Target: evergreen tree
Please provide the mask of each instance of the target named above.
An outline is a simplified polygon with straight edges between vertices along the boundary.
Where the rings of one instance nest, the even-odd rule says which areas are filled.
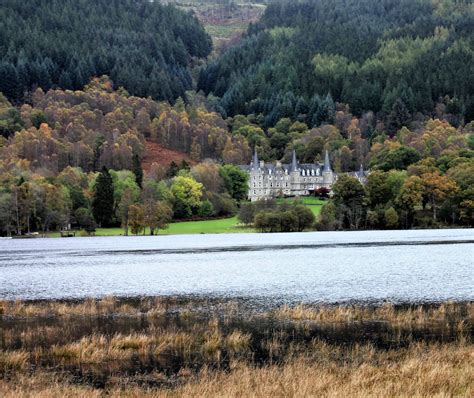
[[[15,67],[11,64],[3,61],[0,65],[0,92],[4,94],[8,98],[14,101],[18,100],[21,94],[19,85],[20,86],[17,72]]]
[[[141,188],[142,188],[143,178],[143,171],[140,158],[136,153],[133,157],[133,173],[135,174],[135,178],[137,185]]]
[[[398,98],[393,105],[392,109],[387,119],[387,129],[390,135],[394,136],[393,135],[404,126],[407,126],[411,118],[410,114],[404,102],[399,98]]]
[[[94,190],[94,197],[92,203],[92,210],[95,221],[102,227],[106,227],[110,226],[113,220],[114,212],[114,190],[113,181],[108,169],[104,166],[98,176],[95,183]]]

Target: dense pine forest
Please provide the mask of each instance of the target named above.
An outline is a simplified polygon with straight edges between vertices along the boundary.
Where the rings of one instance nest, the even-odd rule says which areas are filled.
[[[474,59],[472,27],[474,23],[474,4],[468,1],[396,0],[306,0],[302,1],[275,1],[268,6],[261,22],[248,28],[247,37],[206,68],[200,75],[199,88],[218,97],[218,108],[224,115],[249,114],[263,115],[265,126],[274,126],[281,117],[288,117],[302,121],[312,127],[333,120],[334,101],[346,103],[357,116],[369,111],[389,116],[393,112],[408,120],[419,112],[426,114],[432,113],[440,97],[449,97],[450,113],[467,122],[474,118]],[[391,132],[400,127],[400,120],[392,116]]]
[[[243,224],[255,225],[257,214],[277,224],[261,230],[300,230],[303,224],[296,220],[300,211],[277,202],[254,206],[246,203],[247,175],[237,165],[248,164],[254,147],[263,161],[289,160],[294,149],[301,163],[319,162],[328,150],[334,171],[341,174],[363,168],[371,171],[365,187],[352,177],[340,176],[315,227],[322,229],[398,228],[474,225],[474,136],[473,101],[474,96],[473,6],[469,2],[384,0],[271,1],[259,23],[251,25],[239,42],[210,57],[211,40],[192,13],[145,0],[85,1],[34,0],[26,2],[5,0],[0,9],[0,128],[0,236],[52,230],[71,225],[91,232],[98,226],[121,226],[138,234],[146,228],[152,233],[174,219],[201,219],[237,215]],[[160,157],[161,149],[177,155],[176,163]],[[320,198],[327,200],[327,193],[320,192]]]
[[[189,66],[193,59],[206,57],[211,52],[211,40],[195,17],[172,6],[163,6],[156,2],[128,0],[30,0],[26,1],[4,0],[0,8],[0,91],[12,101],[21,101],[32,88],[39,87],[45,90],[55,87],[67,89],[82,89],[94,76],[109,75],[118,86],[123,86],[129,93],[143,97],[150,96],[156,99],[173,101],[193,86]]]

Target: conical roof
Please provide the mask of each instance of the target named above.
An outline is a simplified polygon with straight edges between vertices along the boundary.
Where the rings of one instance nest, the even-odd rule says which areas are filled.
[[[291,168],[291,172],[297,171],[298,169],[298,165],[296,157],[296,152],[297,151],[293,150],[292,159]]]
[[[323,171],[326,172],[330,172],[332,171],[330,163],[328,151],[326,149],[325,156],[324,167]]]
[[[258,170],[259,168],[259,161],[258,157],[257,150],[255,147],[252,163],[252,170]]]

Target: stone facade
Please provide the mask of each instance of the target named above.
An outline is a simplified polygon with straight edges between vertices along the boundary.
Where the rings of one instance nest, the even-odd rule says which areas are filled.
[[[328,152],[326,151],[324,164],[300,164],[297,160],[295,150],[293,153],[291,164],[283,164],[279,162],[272,164],[259,161],[257,152],[255,151],[252,161],[249,166],[242,167],[249,172],[249,187],[248,198],[252,201],[284,196],[306,196],[310,195],[319,188],[324,187],[331,191],[333,183],[337,180],[338,175],[332,170]],[[357,172],[349,174],[358,179],[365,184],[367,173],[362,168]]]

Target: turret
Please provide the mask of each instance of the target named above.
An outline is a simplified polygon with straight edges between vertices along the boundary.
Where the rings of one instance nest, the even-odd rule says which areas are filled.
[[[289,168],[290,179],[290,183],[291,189],[294,195],[298,196],[300,195],[301,185],[300,171],[298,169],[298,162],[296,156],[296,152],[297,151],[293,150],[292,157],[292,161]]]
[[[333,172],[331,168],[329,156],[328,152],[326,149],[324,165],[322,174],[323,178],[323,184],[327,185],[331,185],[334,181],[334,177]]]
[[[252,162],[251,163],[251,171],[258,171],[260,165],[259,162],[256,146],[255,148]]]
[[[332,172],[328,151],[326,149],[325,156],[324,167],[323,172]]]
[[[293,150],[292,159],[291,167],[290,171],[293,172],[294,172],[298,171],[298,165],[296,157],[296,152],[297,151]]]

